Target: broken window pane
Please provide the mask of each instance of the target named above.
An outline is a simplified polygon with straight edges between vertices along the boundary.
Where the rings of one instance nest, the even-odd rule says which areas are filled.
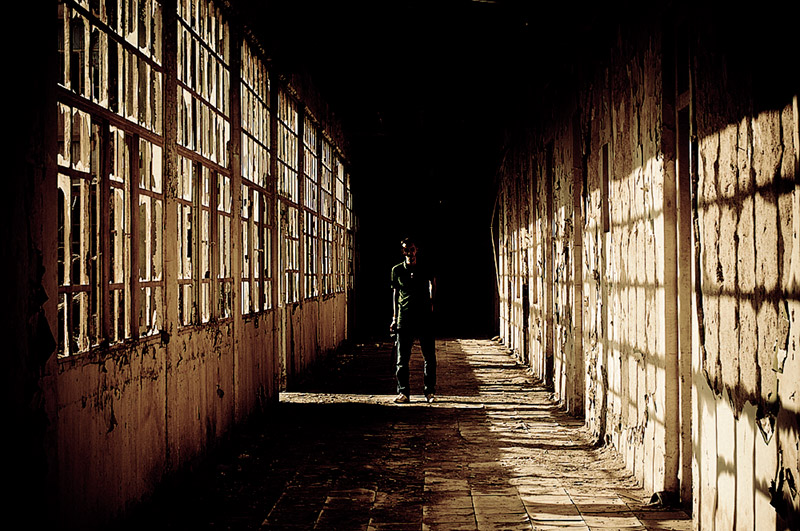
[[[138,88],[137,92],[138,100],[136,106],[138,110],[138,120],[139,124],[145,127],[150,126],[150,120],[149,113],[150,109],[149,100],[151,94],[149,82],[150,77],[149,72],[150,67],[143,59],[139,59],[137,68],[138,76]]]
[[[65,38],[66,30],[66,23],[65,12],[66,8],[63,4],[59,3],[58,8],[57,44],[58,58],[58,71],[57,76],[58,84],[62,86],[66,86],[66,80],[68,77],[66,74],[67,65],[66,48],[67,39]]]
[[[286,304],[298,301],[299,279],[299,212],[297,208],[281,200],[280,205],[281,210],[280,239],[283,243],[280,259],[284,271],[283,300]]]
[[[304,197],[304,206],[312,212],[316,212],[318,208],[318,174],[317,131],[316,127],[310,119],[306,116],[304,130],[304,172],[305,176]]]
[[[148,12],[150,5],[150,0],[138,0],[138,14],[137,21],[138,25],[137,32],[138,42],[137,44],[139,49],[143,51],[148,51],[148,45],[149,41],[148,36],[150,26],[148,24],[150,16]]]
[[[69,88],[79,95],[86,97],[88,65],[89,54],[88,53],[88,30],[86,21],[81,15],[73,12],[70,24],[69,43],[70,41],[70,53],[67,65],[70,83]]]
[[[162,65],[162,44],[161,40],[162,30],[162,8],[160,2],[152,2],[150,21],[150,43],[149,50],[151,56],[157,64]]]
[[[65,0],[63,5],[59,4],[59,18],[61,22],[58,36],[59,70],[59,82],[75,93],[142,125],[155,133],[161,131],[161,96],[162,74],[160,66],[161,58],[161,6],[157,0],[124,0],[120,9],[116,2],[105,1],[87,17],[73,7],[75,1]],[[123,36],[125,41],[115,37],[109,38],[109,29],[113,35]],[[142,36],[146,41],[143,46],[139,46]],[[144,53],[144,57],[137,55],[137,51]]]
[[[90,135],[91,120],[89,114],[78,110],[74,108],[72,117],[71,138],[71,153],[70,158],[74,169],[81,171],[89,171],[91,162],[90,157],[91,148]]]
[[[105,76],[102,70],[101,57],[100,31],[94,27],[91,32],[90,41],[90,68],[91,90],[92,100],[97,103],[104,99],[101,93],[101,77],[104,78]]]
[[[149,32],[150,27],[160,27],[160,3],[156,0],[63,0],[58,7],[58,27],[59,81],[64,87],[93,105],[57,103],[57,163],[59,167],[58,244],[59,306],[59,355],[73,355],[106,341],[111,343],[129,338],[135,333],[150,333],[159,323],[163,277],[162,238],[163,225],[162,148],[154,143],[141,141],[109,113],[117,113],[155,132],[160,132],[161,70],[148,56],[154,53],[145,47],[144,57],[139,54],[136,41],[120,40],[117,36],[137,35],[141,26],[150,50],[161,50],[161,32]],[[132,182],[130,165],[139,159],[140,182]],[[134,329],[133,308],[138,308],[140,326]],[[138,186],[137,194],[132,193],[131,186]],[[131,234],[134,226],[138,228],[138,234]]]
[[[58,107],[58,113],[57,142],[58,148],[57,163],[62,166],[69,166],[70,164],[72,129],[72,108],[59,102]]]
[[[118,0],[105,0],[106,18],[107,22],[109,26],[113,31],[118,32]]]
[[[227,54],[223,56],[219,53],[219,42],[227,31],[227,26],[223,26],[219,33],[210,34],[197,29],[207,27],[207,17],[220,15],[212,3],[203,0],[178,6],[179,24],[178,35],[178,98],[184,100],[179,109],[179,144],[196,151],[204,157],[223,166],[228,164],[227,146],[230,139],[230,124],[227,118],[229,111],[229,74],[227,66]],[[201,36],[200,40],[189,28],[194,29]]]
[[[140,292],[139,307],[139,336],[151,335],[161,328],[161,318],[163,314],[162,287],[162,257],[163,197],[161,193],[161,151],[160,147],[140,138],[139,147],[139,216],[138,221],[139,235],[138,248],[139,288]]]
[[[306,212],[305,219],[304,241],[305,249],[305,294],[306,298],[310,298],[319,296],[316,258],[317,238],[318,238],[317,225],[318,219],[315,213],[311,212]]]
[[[321,290],[322,294],[328,294],[333,293],[333,243],[332,222],[323,219],[321,222],[321,230],[320,234],[321,244]]]
[[[59,172],[58,179],[58,266],[59,300],[58,304],[59,326],[58,356],[66,356],[85,351],[98,342],[99,334],[99,307],[97,298],[93,295],[97,290],[99,278],[97,216],[99,195],[97,181],[86,174],[77,174],[71,177]]]
[[[270,137],[269,128],[270,112],[268,107],[269,103],[269,81],[268,72],[258,57],[253,54],[248,44],[244,42],[242,48],[241,114],[242,118],[242,173],[243,177],[265,188],[268,186]]]
[[[150,81],[149,85],[150,93],[150,121],[149,125],[151,130],[157,132],[161,132],[163,125],[163,113],[162,109],[163,105],[162,96],[162,74],[152,69],[150,71]]]
[[[220,318],[231,317],[231,303],[232,283],[233,283],[231,267],[231,239],[232,205],[230,178],[222,174],[216,174],[217,182],[217,246],[219,250],[218,261],[218,276],[220,287],[219,314]]]
[[[321,143],[321,162],[320,185],[320,193],[321,199],[320,212],[323,217],[331,220],[333,216],[333,194],[333,176],[332,169],[333,165],[332,158],[332,148],[330,143],[323,137]]]
[[[279,92],[278,117],[278,193],[283,197],[295,203],[299,202],[298,163],[298,115],[295,104],[284,92]]]

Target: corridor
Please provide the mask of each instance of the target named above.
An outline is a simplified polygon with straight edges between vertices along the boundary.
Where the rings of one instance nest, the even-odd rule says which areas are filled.
[[[44,29],[15,36],[7,70],[23,89],[14,92],[1,225],[5,270],[3,383],[12,513],[4,516],[31,529],[343,529],[691,528],[697,531],[797,531],[800,527],[800,95],[794,3],[765,1],[741,10],[713,2],[581,3],[484,0],[385,2],[294,0],[46,0],[8,3],[13,25]],[[439,402],[425,403],[418,379],[412,404],[396,405],[391,350],[386,332],[396,310],[389,274],[403,260],[403,239],[412,238],[429,291],[439,338],[500,338],[494,341],[441,340]],[[647,504],[660,493],[692,514],[692,521]]]
[[[412,403],[395,405],[391,343],[363,344],[341,349],[297,389],[281,394],[280,402],[263,422],[250,423],[194,472],[161,487],[154,500],[116,528],[133,529],[154,528],[381,531],[420,530],[529,530],[562,529],[691,530],[691,519],[682,511],[653,504],[610,448],[593,446],[581,420],[565,415],[549,398],[549,394],[502,345],[491,340],[438,340],[439,380],[437,401],[428,405],[421,394],[421,356],[416,345],[412,360]]]

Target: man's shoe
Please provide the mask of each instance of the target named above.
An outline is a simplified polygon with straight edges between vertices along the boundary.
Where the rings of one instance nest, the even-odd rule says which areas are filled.
[[[436,399],[435,395],[431,393],[432,394],[427,394],[426,397],[427,402],[431,403],[435,401]]]
[[[397,396],[394,400],[395,403],[408,403],[410,398],[406,395],[401,393],[397,395]]]

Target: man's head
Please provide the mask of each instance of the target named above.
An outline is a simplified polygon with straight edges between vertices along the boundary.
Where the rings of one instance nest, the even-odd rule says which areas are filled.
[[[405,259],[405,263],[412,265],[416,263],[417,248],[413,241],[409,238],[404,238],[401,243],[401,248]]]

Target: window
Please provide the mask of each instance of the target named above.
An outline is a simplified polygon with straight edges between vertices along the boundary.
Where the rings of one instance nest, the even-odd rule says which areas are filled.
[[[297,205],[299,201],[298,162],[298,114],[295,103],[284,91],[279,92],[278,125],[278,185],[279,195]]]
[[[217,301],[218,317],[227,318],[232,316],[233,284],[233,277],[231,259],[231,248],[232,236],[231,232],[232,220],[232,205],[231,180],[229,176],[221,173],[216,173],[216,232],[217,238],[215,242],[218,252],[217,261],[218,297]]]
[[[267,195],[256,187],[242,184],[242,239],[243,243],[242,270],[242,314],[247,314],[270,309],[271,305],[271,227],[267,220],[271,218],[269,208],[272,203]]]
[[[334,213],[333,212],[333,156],[331,144],[324,136],[321,141],[321,163],[320,184],[321,208],[320,212],[321,216],[329,220],[333,220]]]
[[[285,304],[299,301],[300,263],[300,214],[298,206],[299,194],[298,163],[298,114],[295,103],[284,91],[278,93],[277,135],[278,139],[277,178],[278,194],[280,198],[279,206],[280,222],[278,226],[281,245],[280,261],[283,277],[282,300]]]
[[[242,70],[240,87],[231,87],[229,27],[219,3],[212,0],[176,0],[177,16],[169,28],[163,28],[161,0],[60,0],[57,5],[58,101],[57,177],[58,197],[58,354],[62,357],[152,336],[165,329],[165,265],[173,264],[177,286],[177,316],[180,327],[232,318],[234,299],[243,316],[270,310],[274,301],[285,304],[342,291],[352,284],[353,241],[349,181],[333,133],[305,112],[289,87],[273,95],[268,72],[254,41],[236,43]],[[178,86],[167,100],[175,103],[169,114],[175,128],[177,163],[169,183],[165,176],[163,33],[174,34],[176,48],[173,58]],[[231,89],[240,89],[241,138],[241,182],[234,187],[229,148],[233,128],[230,101]],[[233,251],[241,253],[241,285],[234,285]],[[175,197],[176,211],[165,212],[166,194]],[[242,245],[235,249],[232,235],[241,230]],[[165,241],[164,226],[177,230]],[[240,204],[232,204],[235,193],[240,193]]]
[[[60,26],[58,34],[59,68],[60,84],[75,95],[92,102],[152,132],[160,133],[163,124],[162,99],[163,74],[161,68],[162,53],[161,44],[161,4],[156,0],[125,0],[92,3],[91,9],[87,9],[85,2],[63,0],[58,7]]]
[[[334,271],[333,273],[334,261],[333,253],[334,247],[334,240],[333,223],[321,218],[320,223],[321,229],[320,233],[321,247],[321,265],[320,288],[322,294],[330,294],[334,292]]]
[[[91,347],[99,344],[105,336],[101,307],[103,299],[102,264],[99,258],[104,239],[101,231],[102,191],[103,184],[100,152],[87,149],[92,143],[100,148],[103,131],[101,124],[92,124],[90,115],[59,103],[58,206],[58,268],[59,290],[58,309],[59,315],[58,356],[66,356],[86,351]]]
[[[178,311],[180,324],[187,325],[197,321],[197,309],[195,302],[193,280],[195,276],[194,271],[194,259],[196,255],[193,242],[194,206],[194,183],[197,178],[195,174],[195,167],[189,159],[179,156],[177,198],[176,196],[178,219]]]
[[[242,136],[242,183],[241,190],[242,258],[242,303],[241,310],[244,315],[270,309],[271,305],[271,218],[269,209],[273,202],[269,192],[270,150],[270,89],[268,73],[262,62],[253,52],[248,43],[244,42],[242,48],[241,104]]]
[[[340,159],[337,156],[334,160],[335,188],[335,220],[338,225],[343,226],[345,225],[345,221],[346,211],[345,206],[346,202],[345,191],[345,173],[344,166]]]
[[[336,260],[335,269],[336,273],[335,278],[335,292],[343,292],[345,288],[347,256],[348,249],[347,236],[347,232],[345,228],[345,222],[347,215],[346,206],[345,183],[345,172],[343,163],[337,155],[334,159],[335,192],[334,209],[336,225],[334,230],[335,234],[335,252]]]
[[[320,289],[322,294],[330,294],[334,292],[334,231],[333,222],[334,218],[333,195],[333,151],[330,141],[324,135],[321,139],[320,160],[320,244],[321,255],[320,260]]]
[[[315,213],[309,212],[305,212],[304,240],[305,258],[305,269],[304,273],[305,279],[305,298],[312,298],[319,295],[318,279],[316,259],[317,253],[316,253],[318,237],[318,219]]]
[[[228,63],[228,26],[213,3],[207,0],[180,0],[178,7],[178,143],[221,167],[228,167],[228,145],[230,138],[229,106],[230,78]]]
[[[299,247],[300,238],[299,229],[299,209],[291,204],[281,201],[280,206],[280,231],[279,240],[282,244],[281,252],[282,266],[284,271],[283,302],[291,303],[299,301],[299,282],[300,278]]]
[[[303,137],[304,147],[304,166],[305,182],[303,190],[303,203],[305,211],[304,239],[305,259],[305,297],[310,298],[318,296],[319,292],[317,264],[318,232],[318,170],[318,154],[317,131],[316,127],[307,115],[304,121]]]
[[[232,316],[233,283],[231,261],[233,215],[228,147],[231,136],[229,95],[230,89],[228,26],[218,8],[210,0],[180,0],[178,4],[178,89],[178,120],[177,137],[179,146],[178,209],[179,320],[182,325],[206,323],[215,318],[224,319]]]
[[[58,4],[58,154],[58,355],[65,358],[91,349],[155,334],[163,327],[164,314],[163,244],[163,173],[161,35],[161,3],[155,0],[82,3],[66,0]]]
[[[352,198],[350,186],[350,175],[345,173],[345,200],[344,204],[345,212],[345,221],[346,253],[347,281],[346,288],[351,289],[354,287],[354,269],[355,253],[353,236],[354,228],[354,220],[352,208]]]
[[[181,155],[179,159],[178,191],[176,200],[178,204],[178,251],[179,317],[181,325],[209,322],[213,317],[224,318],[231,317],[232,302],[231,237],[232,211],[231,184],[229,176]]]
[[[139,211],[137,216],[138,252],[137,263],[139,275],[138,282],[138,324],[140,336],[155,334],[163,321],[163,222],[164,204],[162,180],[162,147],[140,138],[138,154],[138,187],[137,191]]]

